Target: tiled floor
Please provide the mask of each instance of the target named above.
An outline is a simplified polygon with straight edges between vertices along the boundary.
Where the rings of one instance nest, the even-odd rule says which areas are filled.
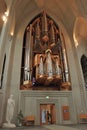
[[[0,128],[0,130],[87,130],[87,124],[79,124],[75,125],[55,125],[41,126],[33,126],[23,127],[9,128]]]
[[[78,124],[74,125],[66,125],[66,126],[74,128],[78,128],[80,130],[87,130],[87,124]]]
[[[10,128],[0,128],[0,130],[48,130],[50,129],[40,126],[30,126],[26,127],[22,127]]]

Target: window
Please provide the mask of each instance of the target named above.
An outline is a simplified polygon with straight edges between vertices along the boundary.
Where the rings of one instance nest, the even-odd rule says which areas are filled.
[[[4,72],[6,60],[6,55],[5,53],[3,64],[1,77],[1,84],[0,88],[2,88],[4,75]]]
[[[82,55],[81,60],[81,64],[83,73],[84,79],[86,86],[87,89],[87,57],[84,55]]]

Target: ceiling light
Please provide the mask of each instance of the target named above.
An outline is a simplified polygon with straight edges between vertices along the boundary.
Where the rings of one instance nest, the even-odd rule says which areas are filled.
[[[9,12],[7,10],[2,17],[2,20],[6,23],[8,15],[9,15]]]
[[[5,23],[7,20],[6,16],[4,15],[3,14],[2,19]]]

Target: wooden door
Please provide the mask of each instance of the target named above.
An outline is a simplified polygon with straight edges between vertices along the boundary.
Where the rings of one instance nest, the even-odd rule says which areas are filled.
[[[70,115],[69,110],[69,106],[62,106],[63,118],[63,120],[70,120]]]
[[[46,125],[47,124],[46,113],[47,109],[47,105],[45,104],[41,104],[40,107],[40,124],[42,125]]]
[[[40,124],[42,125],[55,124],[56,122],[56,115],[55,104],[41,104],[40,107]]]
[[[51,118],[51,124],[56,124],[56,112],[55,105],[53,103],[51,106],[51,112],[52,118],[51,116],[52,120]]]

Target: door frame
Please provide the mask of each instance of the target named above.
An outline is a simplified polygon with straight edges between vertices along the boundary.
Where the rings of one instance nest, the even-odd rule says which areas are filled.
[[[52,124],[56,124],[56,108],[55,103],[49,103],[45,104],[41,103],[40,106],[40,125],[45,125]],[[43,124],[42,122],[43,119]],[[43,116],[43,117],[42,118],[42,116]]]
[[[40,104],[55,104],[56,114],[56,124],[60,124],[61,123],[60,120],[61,119],[60,106],[59,99],[37,99],[36,103],[37,105],[37,109],[36,118],[37,116],[36,123],[38,125],[40,125]]]

